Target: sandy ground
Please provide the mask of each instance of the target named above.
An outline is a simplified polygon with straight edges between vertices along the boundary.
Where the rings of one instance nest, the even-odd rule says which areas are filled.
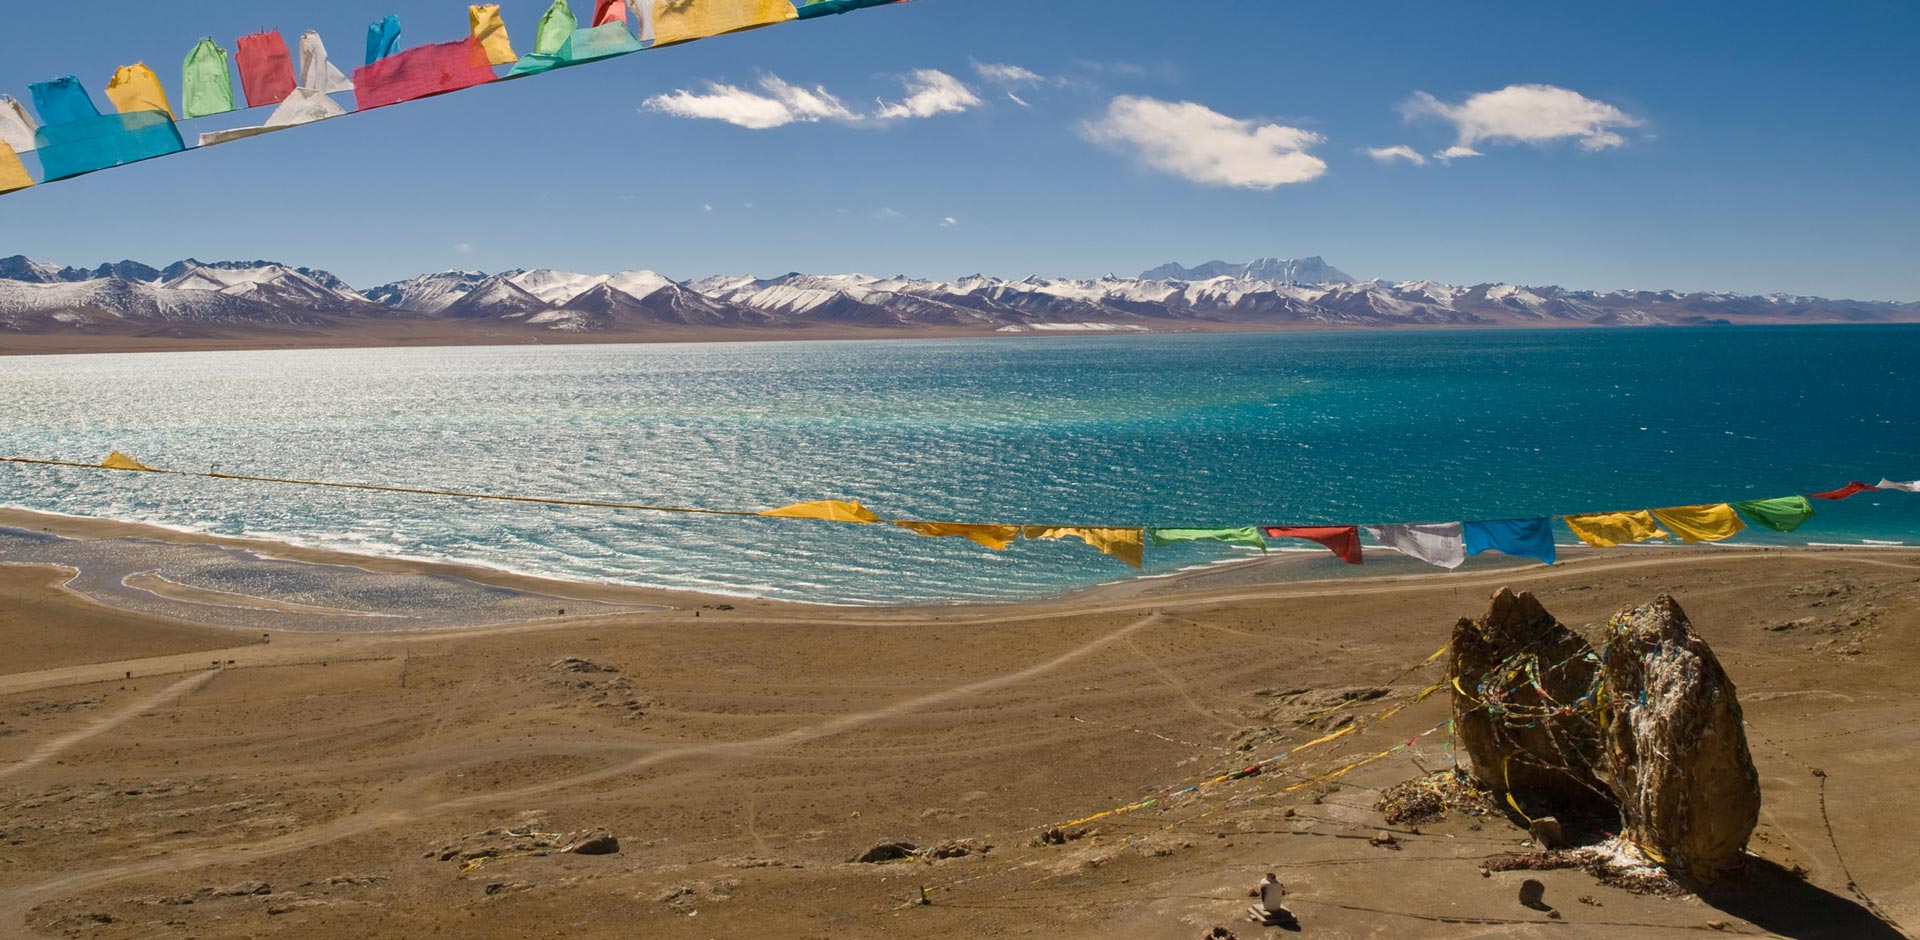
[[[661,608],[427,631],[288,633],[277,620],[296,614],[213,593],[193,602],[255,607],[244,630],[124,611],[79,592],[73,569],[21,563],[0,573],[0,936],[143,937],[1091,937],[1194,938],[1218,924],[1245,938],[1285,932],[1245,921],[1246,889],[1266,870],[1291,885],[1305,935],[1338,938],[1787,936],[1878,939],[1920,922],[1920,877],[1906,857],[1919,841],[1920,552],[1715,550],[1602,555],[1553,567],[1330,582],[1263,582],[1262,568],[1097,591],[1040,604],[932,609],[827,609],[540,583],[485,572],[360,559],[363,565]],[[1541,873],[1559,921],[1516,903],[1520,872],[1481,874],[1482,858],[1524,848],[1525,833],[1501,816],[1394,828],[1397,847],[1376,847],[1378,789],[1448,765],[1445,732],[1339,778],[1283,792],[1444,722],[1444,695],[1253,776],[1081,827],[1066,845],[1034,845],[1040,830],[1242,766],[1407,699],[1437,679],[1436,667],[1414,668],[1500,585],[1535,591],[1567,623],[1589,624],[1664,590],[1677,595],[1738,684],[1766,797],[1750,881],[1704,899],[1639,897],[1570,871]],[[958,858],[861,864],[848,861],[880,840],[975,842]],[[620,852],[593,856],[551,852],[537,835],[598,828],[618,836]],[[60,522],[86,537],[126,536],[130,527]],[[1302,724],[1302,719],[1356,692],[1362,704]],[[286,550],[280,557],[333,565],[341,558]]]

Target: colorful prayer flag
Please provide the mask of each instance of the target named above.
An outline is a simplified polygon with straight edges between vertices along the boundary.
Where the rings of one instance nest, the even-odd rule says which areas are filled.
[[[624,26],[627,22],[627,10],[624,0],[596,0],[596,9],[593,19],[592,25],[596,27],[618,22]]]
[[[100,463],[101,467],[111,469],[143,471],[152,472],[152,468],[116,450]]]
[[[245,127],[203,133],[199,139],[199,145],[204,147],[262,135],[284,129],[344,115],[348,112],[327,95],[310,89],[297,88],[275,110],[263,126]]]
[[[1899,482],[1883,478],[1877,488],[1883,490],[1895,490],[1913,493],[1920,493],[1920,481]]]
[[[10,144],[0,140],[0,193],[13,192],[37,185]]]
[[[1814,509],[1805,497],[1798,496],[1785,497],[1737,502],[1731,504],[1735,510],[1755,524],[1779,532],[1792,532],[1814,515]]]
[[[471,37],[486,51],[490,63],[497,66],[511,64],[518,61],[518,56],[513,50],[508,32],[501,17],[499,4],[469,6]]]
[[[389,15],[382,20],[369,25],[366,46],[366,65],[370,66],[396,53],[401,32],[401,25],[398,15]]]
[[[45,181],[67,179],[115,166],[133,163],[186,149],[173,120],[163,111],[143,111],[129,114],[100,115],[85,120],[46,125],[37,132],[39,156]]]
[[[225,113],[235,110],[230,69],[227,52],[210,37],[200,41],[188,55],[183,66],[183,77],[181,118],[190,119]]]
[[[494,81],[496,76],[485,53],[473,39],[421,46],[388,56],[355,71],[353,78],[357,109],[364,111],[441,94]]]
[[[1634,543],[1667,536],[1648,511],[1600,513],[1565,516],[1563,520],[1576,536],[1588,545],[1604,548],[1626,543]]]
[[[324,94],[332,94],[353,90],[353,84],[340,69],[331,63],[322,38],[317,31],[310,30],[302,36],[300,44],[300,64],[296,82],[300,88]]]
[[[1745,527],[1731,505],[1723,503],[1657,509],[1652,511],[1659,522],[1687,542],[1713,542],[1723,540],[1736,534]]]
[[[801,503],[759,513],[760,516],[807,519],[863,524],[877,523],[881,519],[856,501],[839,501],[827,500]]]
[[[578,25],[567,0],[555,0],[539,21],[534,50],[535,54],[549,56],[557,55]]]
[[[111,79],[105,93],[120,113],[129,113],[143,111],[162,111],[173,117],[173,111],[163,88],[154,72],[142,62],[120,68]]]
[[[297,85],[289,47],[277,29],[241,37],[237,41],[236,60],[245,97],[249,107],[262,107],[283,102]]]
[[[896,521],[892,523],[924,537],[963,537],[994,550],[1005,550],[1020,534],[1020,527],[1004,525],[967,524],[907,521]]]
[[[1263,553],[1268,550],[1265,540],[1253,526],[1228,528],[1155,528],[1148,531],[1155,548],[1179,543],[1202,541],[1214,541],[1258,547]]]
[[[1549,565],[1555,564],[1557,551],[1552,535],[1550,520],[1546,518],[1520,519],[1472,522],[1463,523],[1463,533],[1467,555],[1472,555],[1491,550],[1518,557],[1534,557]]]
[[[1029,526],[1023,529],[1024,538],[1032,540],[1078,539],[1108,555],[1116,558],[1135,568],[1142,568],[1144,559],[1144,530],[1136,528],[1047,527]]]
[[[1364,563],[1358,526],[1336,527],[1271,526],[1262,528],[1263,534],[1269,538],[1295,538],[1313,541],[1324,546],[1347,563],[1356,565]]]
[[[68,76],[29,85],[35,109],[38,113],[43,124],[50,125],[81,121],[97,117],[100,113],[85,89],[75,77]]]
[[[729,32],[755,28],[797,18],[799,14],[789,0],[655,0],[652,21],[656,46],[704,38]]]
[[[1466,555],[1462,522],[1434,524],[1402,524],[1369,526],[1363,527],[1367,534],[1383,545],[1415,559],[1450,570],[1464,563]]]
[[[0,141],[18,153],[32,151],[36,146],[33,134],[40,124],[18,100],[10,96],[0,94]]]
[[[1816,498],[1828,500],[1843,500],[1863,492],[1873,491],[1878,488],[1862,482],[1854,481],[1841,488],[1821,493],[1808,494],[1810,498]]]

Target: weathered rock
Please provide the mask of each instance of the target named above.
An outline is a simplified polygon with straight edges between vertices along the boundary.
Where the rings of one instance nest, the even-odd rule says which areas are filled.
[[[1610,620],[1604,648],[1606,782],[1621,804],[1626,836],[1675,874],[1706,884],[1744,868],[1744,849],[1757,824],[1760,802],[1759,777],[1750,755],[1735,687],[1707,644],[1694,633],[1683,610],[1670,596],[1662,595],[1651,604],[1624,611]]]
[[[1599,731],[1589,711],[1600,666],[1591,646],[1575,632],[1558,622],[1532,595],[1503,588],[1494,595],[1487,615],[1476,620],[1461,619],[1454,628],[1449,664],[1457,734],[1477,777],[1498,795],[1510,794],[1530,813],[1607,814],[1610,802],[1595,770],[1602,755]]]
[[[1519,902],[1524,906],[1532,909],[1545,911],[1552,909],[1544,901],[1545,884],[1537,879],[1528,878],[1523,881],[1519,890]]]
[[[899,860],[914,857],[919,850],[913,843],[902,841],[881,841],[851,860],[856,863],[876,863]]]
[[[212,890],[213,897],[239,897],[255,895],[267,895],[272,893],[272,888],[268,883],[260,881],[247,881]]]
[[[605,855],[619,853],[620,844],[617,838],[605,830],[590,830],[576,836],[562,851],[568,853],[580,855]]]
[[[1568,844],[1559,821],[1555,817],[1545,816],[1532,820],[1529,826],[1529,833],[1536,845],[1543,849],[1552,849],[1565,848]]]

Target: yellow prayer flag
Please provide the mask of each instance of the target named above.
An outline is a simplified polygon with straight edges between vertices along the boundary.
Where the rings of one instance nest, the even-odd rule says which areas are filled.
[[[1024,527],[1024,536],[1028,539],[1054,539],[1077,538],[1089,545],[1136,568],[1142,567],[1144,552],[1144,530],[1139,528],[1051,528],[1036,526]]]
[[[13,148],[4,142],[0,142],[0,193],[8,193],[34,186],[36,182],[29,173]]]
[[[821,520],[861,524],[871,524],[881,520],[858,502],[836,501],[815,501],[793,505],[758,513],[762,516]]]
[[[1669,535],[1661,530],[1650,513],[1644,510],[1635,512],[1599,513],[1562,517],[1564,521],[1577,537],[1587,544],[1596,547],[1612,547],[1623,543],[1644,541]]]
[[[125,470],[153,472],[153,468],[149,467],[130,457],[116,450],[111,453],[100,465],[103,468]]]
[[[994,550],[1005,550],[1012,541],[1019,537],[1020,527],[1005,525],[966,524],[908,521],[897,521],[893,524],[925,537],[963,537]]]
[[[515,63],[520,59],[512,48],[509,35],[501,17],[499,4],[470,5],[471,35],[484,49],[491,64],[496,66]]]
[[[1651,512],[1660,522],[1687,542],[1710,542],[1724,540],[1741,531],[1745,526],[1729,503],[1655,509]]]
[[[798,18],[798,12],[790,0],[655,0],[652,21],[655,47],[768,25]]]
[[[106,90],[106,94],[121,114],[127,114],[144,111],[162,111],[172,116],[173,112],[164,90],[154,72],[142,62],[117,69]]]

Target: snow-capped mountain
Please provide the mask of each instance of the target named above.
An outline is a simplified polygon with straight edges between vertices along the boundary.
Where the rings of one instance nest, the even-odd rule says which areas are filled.
[[[325,271],[266,261],[205,263],[188,259],[159,269],[127,260],[90,269],[54,266],[17,257],[0,259],[0,353],[8,333],[243,337],[253,330],[343,339],[378,322],[446,342],[448,329],[471,329],[499,342],[550,334],[632,335],[693,329],[932,328],[969,333],[1078,330],[1088,332],[1421,326],[1671,325],[1723,323],[1920,322],[1920,304],[1828,300],[1804,296],[1658,291],[1585,291],[1503,284],[1459,286],[1426,281],[1353,281],[1319,258],[1159,268],[1142,277],[1005,279],[979,274],[948,281],[855,274],[709,277],[684,283],[649,270],[591,275],[550,269],[427,274],[360,292]]]
[[[1145,272],[1139,277],[1144,280],[1207,280],[1224,277],[1240,280],[1254,280],[1284,284],[1305,284],[1312,285],[1354,283],[1357,279],[1327,264],[1319,255],[1301,259],[1265,258],[1246,263],[1211,261],[1194,268],[1186,268],[1177,263],[1169,263]]]

